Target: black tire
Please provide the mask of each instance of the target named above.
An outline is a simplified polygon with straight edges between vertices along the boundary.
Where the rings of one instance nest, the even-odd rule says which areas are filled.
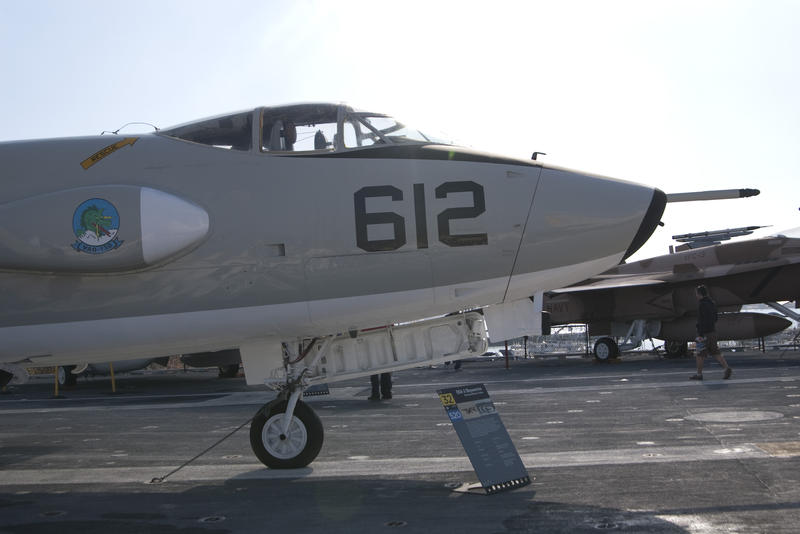
[[[239,368],[239,364],[224,365],[218,367],[219,371],[218,378],[234,378],[238,376]]]
[[[280,434],[281,419],[289,402],[285,400],[271,402],[257,412],[252,421],[250,431],[250,444],[257,458],[268,467],[276,469],[302,468],[311,463],[318,455],[322,446],[324,435],[322,423],[316,413],[304,402],[298,401],[294,411],[291,425],[287,436]]]
[[[665,352],[668,358],[680,358],[688,356],[688,343],[684,341],[665,340],[664,347]]]
[[[620,353],[617,343],[613,338],[607,337],[602,337],[596,341],[593,352],[595,357],[598,361],[607,361],[611,359],[618,358]]]
[[[59,366],[57,369],[57,379],[60,386],[75,386],[77,383],[77,376],[71,372],[77,366],[71,365],[67,366]]]
[[[9,384],[14,377],[13,373],[7,371],[3,369],[0,369],[0,388],[5,388],[6,385]]]

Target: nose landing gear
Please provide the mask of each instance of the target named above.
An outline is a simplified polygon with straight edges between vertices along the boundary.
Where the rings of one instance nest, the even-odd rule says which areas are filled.
[[[250,444],[257,458],[268,467],[278,469],[301,468],[306,466],[314,460],[321,450],[324,434],[321,421],[315,412],[304,402],[297,400],[293,410],[289,411],[290,399],[282,399],[278,398],[262,407],[253,418],[250,430]]]

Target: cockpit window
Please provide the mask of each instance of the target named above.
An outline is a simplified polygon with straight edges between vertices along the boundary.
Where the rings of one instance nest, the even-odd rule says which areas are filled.
[[[356,111],[345,105],[320,103],[261,108],[254,111],[226,115],[177,126],[158,132],[162,135],[224,149],[246,151],[256,146],[263,152],[328,152],[362,148],[378,145],[407,144],[452,144],[424,134],[384,114]],[[254,128],[253,117],[258,121]],[[254,134],[258,138],[254,143]]]
[[[261,151],[335,151],[379,145],[396,144],[423,144],[428,143],[449,144],[438,139],[434,139],[384,114],[355,111],[347,106],[327,104],[305,104],[272,108],[266,108],[262,111],[261,128]]]
[[[252,111],[216,117],[197,122],[189,123],[161,131],[160,133],[168,136],[225,149],[242,150],[250,150],[252,137]]]
[[[330,104],[307,104],[274,108],[264,108],[261,117],[261,151],[331,151],[335,149],[338,127],[337,128],[339,106]]]
[[[347,145],[347,147],[360,146],[369,146],[375,144],[408,144],[429,143],[434,141],[417,130],[408,127],[388,116],[371,113],[359,113],[353,112],[349,118],[360,123],[361,137],[357,138],[355,144]]]

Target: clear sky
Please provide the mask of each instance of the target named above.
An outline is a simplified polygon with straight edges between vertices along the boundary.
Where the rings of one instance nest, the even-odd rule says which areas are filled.
[[[750,225],[771,225],[769,233],[800,225],[800,1],[768,0],[679,1],[437,1],[369,2],[145,0],[134,2],[30,0],[0,3],[0,140],[96,134],[137,120],[163,127],[228,111],[303,101],[344,101],[361,108],[390,113],[422,129],[440,130],[475,148],[526,158],[535,150],[547,153],[546,162],[656,186],[668,193],[708,189],[759,188],[762,195],[751,199],[669,205],[660,230],[634,259],[665,253],[673,234]]]

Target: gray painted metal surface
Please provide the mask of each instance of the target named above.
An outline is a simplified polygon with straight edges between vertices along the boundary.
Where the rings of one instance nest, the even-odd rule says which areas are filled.
[[[485,155],[470,150],[366,132],[375,145],[346,147],[341,140],[315,151],[274,151],[274,142],[262,141],[259,124],[281,119],[285,127],[290,113],[332,113],[341,133],[349,108],[292,106],[285,108],[265,108],[159,133],[131,137],[105,136],[0,143],[4,183],[0,191],[0,334],[15,343],[0,347],[0,359],[11,360],[70,351],[92,354],[91,346],[64,335],[59,323],[98,332],[115,330],[117,343],[99,333],[95,345],[130,347],[124,357],[227,349],[264,331],[287,337],[336,333],[354,325],[348,310],[372,310],[372,322],[355,325],[368,327],[524,298],[543,288],[523,277],[575,264],[612,264],[627,250],[639,230],[658,220],[664,199],[651,209],[651,200],[664,194],[640,185],[554,168],[535,162]],[[82,202],[101,197],[118,213],[117,248],[102,251],[77,249],[74,220]],[[167,225],[179,205],[191,206],[200,214],[184,240],[172,241],[181,224]],[[176,325],[173,336],[156,336],[158,347],[139,343],[126,330],[153,331],[153,323]],[[223,312],[217,323],[229,327],[225,336],[191,314]],[[318,317],[315,305],[341,299],[336,313]],[[148,191],[170,201],[148,209],[141,200]],[[388,295],[413,294],[414,305],[397,306]],[[507,295],[512,276],[520,279],[524,290]],[[141,230],[154,220],[165,221],[163,232]],[[458,286],[477,283],[487,286],[472,295]],[[580,274],[562,270],[562,280],[575,281]],[[289,133],[264,126],[263,136]],[[96,239],[103,242],[106,229],[95,227]],[[147,259],[149,245],[161,252]],[[241,320],[250,309],[253,325]],[[38,341],[26,348],[25,338]]]

